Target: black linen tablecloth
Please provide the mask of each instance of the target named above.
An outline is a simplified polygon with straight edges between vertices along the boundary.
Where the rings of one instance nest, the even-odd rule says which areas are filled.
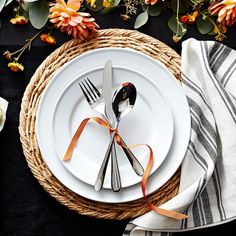
[[[14,51],[20,48],[24,43],[26,39],[32,37],[37,31],[29,24],[22,26],[15,26],[9,23],[12,13],[12,6],[8,6],[1,14],[2,27],[0,30],[0,96],[8,100],[9,104],[6,123],[4,128],[0,135],[0,208],[1,212],[0,235],[76,235],[117,236],[122,235],[128,220],[118,221],[102,220],[80,215],[70,210],[59,203],[44,190],[33,176],[28,166],[23,154],[18,131],[20,106],[22,97],[26,86],[37,68],[47,56],[69,38],[66,34],[56,33],[57,45],[52,47],[46,45],[37,39],[33,42],[32,49],[28,52],[24,53],[22,59],[25,69],[23,73],[13,73],[7,67],[7,62],[2,55],[5,50]],[[167,12],[158,18],[152,17],[146,25],[139,30],[156,38],[170,46],[179,53],[181,53],[181,43],[177,44],[172,41],[172,34],[167,26],[167,20],[171,14]],[[106,15],[102,15],[99,13],[92,13],[101,28],[123,28],[132,29],[134,22],[132,18],[129,22],[123,22],[120,17],[120,12],[118,10]],[[235,221],[216,227],[176,234],[177,235],[201,235],[223,233],[229,230],[233,230],[236,225]],[[236,28],[230,30],[224,43],[230,47],[236,49]],[[185,38],[192,37],[205,40],[214,38],[210,36],[201,36],[196,30],[193,25]]]

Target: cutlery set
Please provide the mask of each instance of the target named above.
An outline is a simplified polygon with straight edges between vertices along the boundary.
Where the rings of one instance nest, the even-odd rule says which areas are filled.
[[[174,77],[165,67],[143,54],[122,48],[108,48],[100,50],[95,50],[88,54],[77,57],[60,70],[54,77],[50,85],[46,87],[38,105],[35,128],[37,140],[41,155],[49,169],[62,184],[79,196],[98,202],[109,203],[123,203],[143,198],[141,184],[144,168],[148,165],[150,157],[148,148],[136,148],[135,155],[127,148],[126,144],[148,144],[152,149],[155,158],[149,176],[149,180],[146,195],[153,193],[170,179],[174,174],[183,160],[189,140],[191,124],[188,104],[184,93]],[[82,133],[81,127],[85,127],[87,122],[91,119],[92,109],[102,118],[93,120],[107,127],[109,123],[110,131],[89,124],[86,132],[79,138]],[[113,142],[114,130],[118,135],[117,126],[123,138],[115,134],[115,142]],[[109,58],[110,62],[105,60],[101,66],[101,58]],[[136,128],[138,126],[138,135],[134,135]],[[69,158],[65,159],[66,153],[69,153]],[[135,88],[139,88],[138,95]],[[133,60],[137,63],[128,63]],[[96,149],[90,146],[97,145]],[[99,138],[99,145],[96,144]],[[129,111],[129,115],[124,117]],[[72,71],[76,71],[76,75]]]
[[[131,83],[127,82],[122,84],[117,90],[113,96],[112,93],[112,64],[111,60],[107,60],[104,69],[103,78],[102,95],[99,91],[91,81],[87,78],[80,82],[79,85],[87,101],[91,108],[102,116],[102,117],[112,128],[117,129],[120,121],[134,106],[137,94],[135,86]],[[116,143],[114,142],[115,132],[111,132],[110,135],[110,141],[102,163],[97,176],[94,187],[96,191],[100,191],[102,189],[103,185],[109,158],[111,158],[111,189],[115,192],[121,191],[122,187],[119,168],[117,158],[116,147]],[[137,175],[142,176],[144,172],[144,170],[142,166],[135,156],[127,146],[123,139],[121,137],[121,146],[129,161],[133,169]]]

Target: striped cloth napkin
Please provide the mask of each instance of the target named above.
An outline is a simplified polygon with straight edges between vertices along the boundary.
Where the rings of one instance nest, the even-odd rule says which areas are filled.
[[[171,232],[177,232],[212,226],[228,222],[236,218],[236,206],[235,202],[236,198],[236,51],[217,42],[207,41],[198,41],[194,39],[189,39],[183,42],[182,49],[182,60],[181,64],[183,87],[189,103],[191,114],[191,135],[187,152],[181,167],[181,171],[180,187],[178,195],[161,206],[162,208],[174,210],[187,214],[188,218],[180,221],[171,219],[157,214],[152,211],[135,219],[127,225],[123,235],[141,236],[148,235],[156,236],[159,235],[171,235]]]
[[[8,105],[8,102],[4,99],[1,97],[0,98],[0,131],[3,129],[6,118],[6,113]]]

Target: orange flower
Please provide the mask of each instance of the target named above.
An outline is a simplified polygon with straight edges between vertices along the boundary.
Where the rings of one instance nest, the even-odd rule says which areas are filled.
[[[225,25],[229,26],[233,25],[236,21],[236,0],[225,0],[218,3],[213,3],[209,6],[208,11],[209,11],[211,15],[218,15],[218,19],[217,20],[221,25]]]
[[[83,40],[84,39],[88,38],[89,34],[93,32],[97,32],[97,30],[99,27],[95,22],[94,23],[95,19],[90,17],[89,13],[82,12],[78,12],[81,6],[80,0],[69,0],[66,4],[64,0],[56,0],[56,2],[50,9],[50,13],[49,17],[51,22],[54,23],[54,24],[56,28],[60,28],[61,32],[66,32],[74,38],[79,38]]]
[[[188,23],[189,19],[190,18],[186,15],[182,15],[184,16],[181,16],[180,21],[182,23]]]
[[[198,11],[195,11],[191,14],[183,15],[180,19],[181,23],[192,24],[196,21],[196,17],[197,18],[199,14]]]
[[[10,21],[12,24],[23,25],[27,23],[27,21],[25,17],[23,16],[19,16],[19,15],[11,19],[10,20]]]
[[[56,44],[56,40],[55,37],[50,34],[41,34],[40,37],[41,41],[43,41],[45,43],[49,45],[55,45]]]
[[[19,72],[24,70],[24,66],[16,61],[14,61],[9,63],[8,62],[8,67],[13,71],[15,72]]]
[[[153,5],[159,2],[159,0],[145,0],[145,4],[148,5]]]

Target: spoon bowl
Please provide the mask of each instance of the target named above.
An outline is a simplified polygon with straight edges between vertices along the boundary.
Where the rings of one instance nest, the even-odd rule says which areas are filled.
[[[127,83],[123,83],[121,86],[116,92],[113,97],[113,101],[112,106],[118,122],[126,115],[130,112],[134,105],[136,100],[137,95],[137,91],[134,85],[135,84],[133,84],[129,82],[125,82]]]

